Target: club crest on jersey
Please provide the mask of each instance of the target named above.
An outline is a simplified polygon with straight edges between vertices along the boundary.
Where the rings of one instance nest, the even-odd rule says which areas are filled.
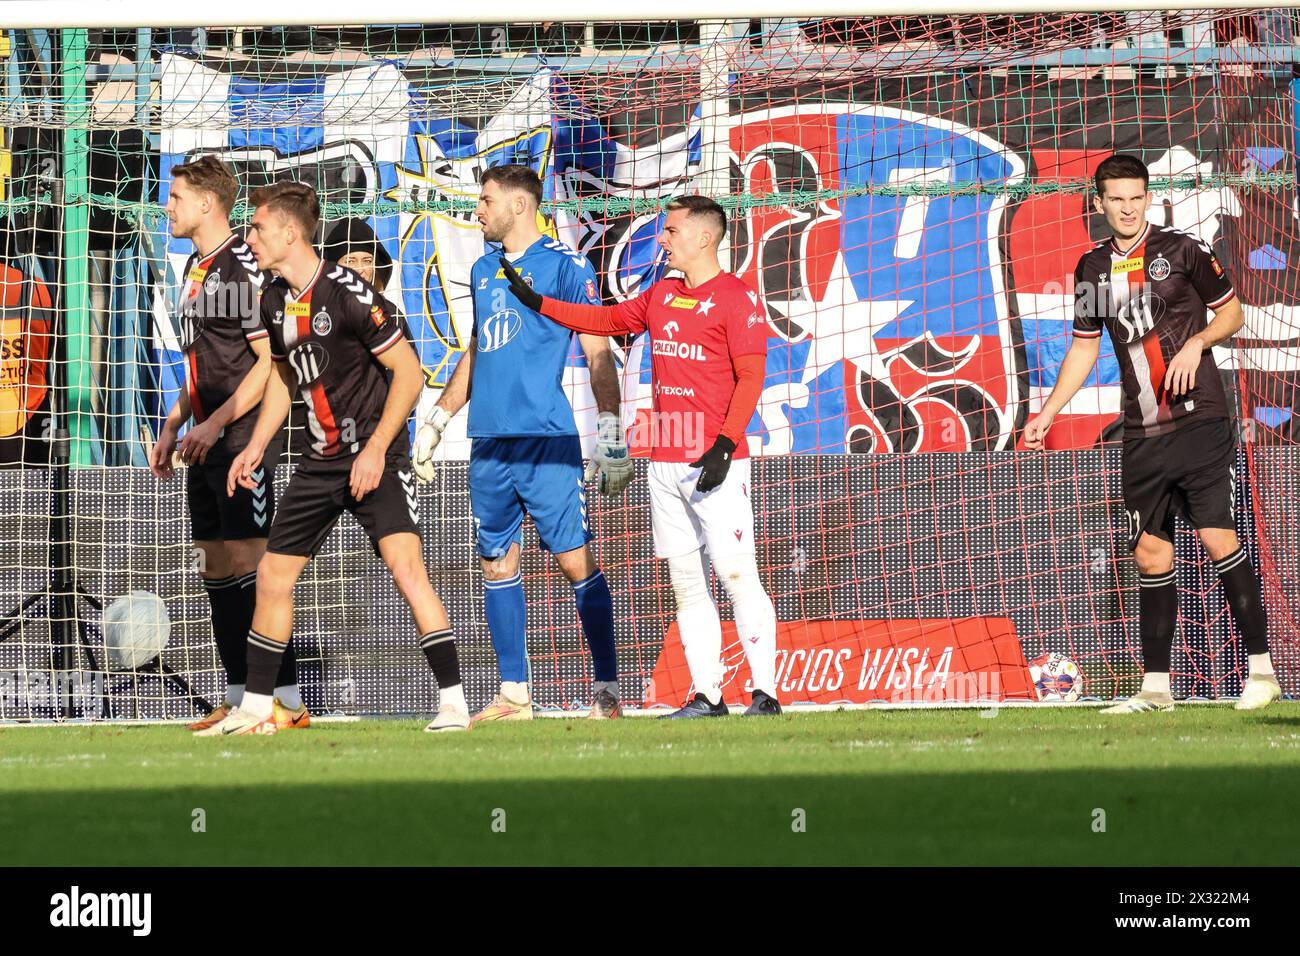
[[[522,330],[522,318],[515,309],[506,309],[493,314],[480,326],[478,337],[478,349],[482,352],[492,352],[505,346]]]
[[[523,282],[532,289],[533,281],[531,274],[521,276]],[[498,268],[495,277],[497,279],[506,279],[506,274],[504,268]],[[486,280],[481,280],[480,289],[486,288]]]
[[[315,333],[320,336],[326,336],[332,331],[332,319],[328,312],[323,309],[312,318],[312,328]]]
[[[1165,279],[1170,275],[1171,269],[1169,261],[1162,256],[1158,256],[1150,264],[1148,268],[1148,273],[1150,278],[1157,281]]]
[[[204,292],[208,295],[215,295],[219,288],[220,282],[220,273],[216,269],[207,274],[203,282],[203,286]]]
[[[379,305],[375,305],[371,309],[369,314],[372,321],[375,326],[380,327],[384,324],[387,318],[383,310]]]
[[[307,386],[318,380],[329,365],[329,354],[323,346],[313,341],[308,341],[295,346],[289,353],[288,360],[296,375],[300,386]]]

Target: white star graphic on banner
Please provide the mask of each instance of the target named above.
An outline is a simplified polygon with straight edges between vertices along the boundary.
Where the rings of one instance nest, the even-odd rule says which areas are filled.
[[[888,383],[887,368],[876,347],[875,334],[891,323],[912,304],[912,300],[860,300],[846,269],[842,254],[837,254],[828,283],[820,301],[781,301],[769,299],[769,303],[813,339],[801,379],[804,386],[841,361],[847,361],[877,380]]]

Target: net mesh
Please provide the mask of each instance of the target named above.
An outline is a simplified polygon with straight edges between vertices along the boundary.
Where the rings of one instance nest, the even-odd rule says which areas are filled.
[[[240,180],[239,226],[249,189],[286,177],[317,187],[326,221],[367,218],[396,264],[385,294],[403,307],[427,377],[420,413],[436,401],[471,333],[469,266],[485,249],[472,215],[483,169],[523,161],[543,175],[547,228],[591,260],[606,303],[637,295],[664,272],[654,240],[665,200],[687,191],[713,195],[732,216],[726,263],[765,298],[770,334],[763,398],[749,429],[759,566],[781,622],[781,696],[823,702],[905,698],[926,668],[1000,675],[1003,696],[1033,696],[1024,665],[1050,651],[1077,662],[1091,697],[1131,694],[1139,679],[1136,572],[1123,553],[1119,468],[1120,376],[1108,344],[1093,378],[1057,419],[1046,454],[1024,452],[1020,432],[1050,391],[1071,335],[1068,275],[1105,226],[1090,210],[1090,174],[1111,151],[1135,152],[1152,168],[1153,218],[1211,243],[1231,273],[1247,319],[1234,347],[1214,350],[1239,424],[1238,531],[1262,572],[1273,651],[1288,695],[1297,688],[1297,369],[1300,364],[1293,10],[1260,11],[627,23],[7,32],[3,36],[0,174],[5,299],[0,407],[0,585],[0,718],[188,716],[220,696],[224,682],[187,524],[183,483],[149,475],[147,453],[185,378],[175,308],[189,242],[171,237],[163,210],[172,166],[208,153],[228,161]],[[437,701],[408,613],[359,528],[345,516],[298,586],[294,636],[306,702],[315,710],[394,714],[429,711]],[[678,703],[684,690],[667,569],[652,557],[645,481],[619,501],[591,498],[600,560],[612,585],[623,690],[633,703]],[[455,623],[471,706],[496,690],[466,487],[464,415],[451,425],[436,480],[421,490],[425,561]],[[1191,531],[1180,526],[1176,543],[1182,600],[1173,667],[1178,696],[1235,696],[1247,663],[1214,573]],[[569,587],[528,526],[524,559],[532,685],[540,705],[571,709],[589,699],[590,667]],[[104,653],[101,607],[138,589],[162,596],[172,623],[169,643],[157,662],[121,673]],[[616,343],[628,433],[649,413],[649,349],[637,340]],[[586,367],[575,349],[564,378],[588,452],[596,429]],[[744,686],[743,652],[727,631],[728,694]],[[281,492],[296,456],[293,438],[276,477]]]

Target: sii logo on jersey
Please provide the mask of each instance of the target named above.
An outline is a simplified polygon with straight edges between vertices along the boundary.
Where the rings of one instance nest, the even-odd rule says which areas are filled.
[[[1119,309],[1115,319],[1116,327],[1120,340],[1124,343],[1134,343],[1149,334],[1165,313],[1165,301],[1159,294],[1151,291],[1144,291],[1127,302]]]
[[[307,386],[319,379],[329,365],[329,354],[322,345],[313,341],[307,341],[298,345],[289,353],[288,360],[295,372],[300,386]]]
[[[478,349],[482,352],[492,352],[505,346],[522,330],[522,318],[515,309],[506,309],[493,314],[480,328],[478,338]]]

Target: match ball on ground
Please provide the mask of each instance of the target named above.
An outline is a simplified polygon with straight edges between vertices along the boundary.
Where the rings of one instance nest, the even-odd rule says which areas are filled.
[[[1029,664],[1031,677],[1039,700],[1046,702],[1068,702],[1078,700],[1082,694],[1084,687],[1084,678],[1077,665],[1070,659],[1058,653],[1047,653],[1036,658]]]
[[[133,670],[143,667],[158,657],[167,644],[170,633],[170,619],[164,602],[156,595],[150,592],[138,590],[118,598],[105,609],[103,617],[103,635],[108,659],[113,670]]]

